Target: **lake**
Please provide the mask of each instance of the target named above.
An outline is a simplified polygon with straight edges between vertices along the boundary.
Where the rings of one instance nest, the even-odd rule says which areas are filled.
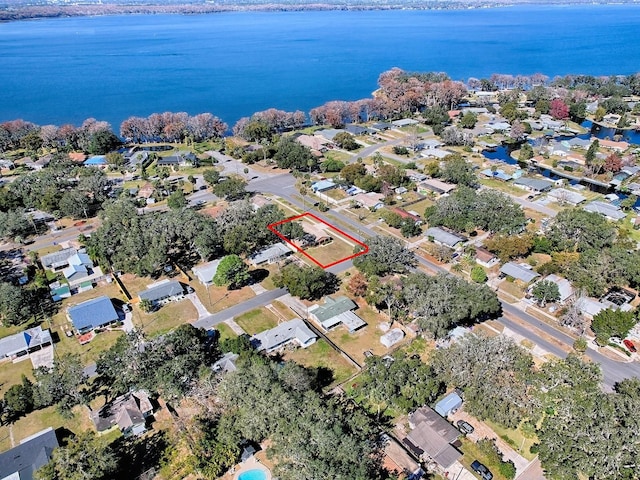
[[[238,118],[272,107],[289,111],[310,109],[331,100],[354,100],[371,96],[380,73],[394,66],[411,71],[444,71],[457,80],[486,77],[494,73],[527,74],[541,72],[551,76],[569,73],[602,74],[630,74],[640,70],[640,44],[637,40],[640,5],[587,5],[583,6],[525,6],[506,8],[440,11],[292,12],[245,12],[187,16],[171,15],[88,17],[26,21],[0,24],[0,85],[2,89],[0,121],[22,118],[40,124],[77,124],[90,117],[110,122],[117,132],[121,121],[132,115],[143,116],[162,111],[211,112],[232,126]]]

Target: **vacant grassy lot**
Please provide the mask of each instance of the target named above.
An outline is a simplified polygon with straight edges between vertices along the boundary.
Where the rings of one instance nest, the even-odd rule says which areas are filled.
[[[215,329],[218,330],[220,336],[219,340],[222,341],[229,339],[236,338],[237,336],[235,332],[227,325],[225,323],[221,323],[217,325],[216,325]]]
[[[380,343],[380,338],[383,333],[377,328],[377,323],[372,324],[362,314],[362,310],[355,312],[369,324],[355,333],[350,333],[343,327],[339,327],[327,334],[328,337],[360,364],[364,364],[365,357],[363,352],[370,350],[376,355],[383,355],[387,353],[388,349]]]
[[[218,312],[232,306],[243,302],[255,296],[255,294],[251,288],[247,286],[237,290],[229,290],[225,287],[218,287],[213,285],[206,287],[198,281],[192,281],[190,284],[194,289],[201,301],[210,313]]]
[[[356,372],[356,369],[324,340],[320,339],[316,343],[305,349],[299,348],[293,351],[287,351],[284,358],[287,360],[292,360],[304,366],[314,368],[321,367],[329,369],[333,372],[333,379],[331,386],[337,385],[343,382]]]
[[[189,323],[196,320],[198,317],[197,311],[191,302],[185,299],[178,302],[171,302],[163,306],[157,311],[150,313],[144,313],[136,306],[134,306],[134,323],[141,327],[150,336],[156,336],[167,332],[185,323]]]
[[[3,396],[9,388],[13,385],[21,383],[22,379],[22,375],[24,375],[28,378],[33,379],[33,374],[32,363],[28,358],[17,363],[13,363],[10,361],[3,361],[0,365],[0,396]]]
[[[252,310],[235,318],[236,323],[246,332],[250,335],[254,335],[261,332],[272,328],[278,325],[278,317],[263,306],[262,308]]]

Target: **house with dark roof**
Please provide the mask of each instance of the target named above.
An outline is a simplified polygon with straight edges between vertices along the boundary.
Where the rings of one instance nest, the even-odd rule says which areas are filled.
[[[499,263],[498,257],[483,247],[476,247],[476,263],[487,268],[491,268]]]
[[[76,331],[80,334],[86,333],[98,328],[106,326],[119,320],[119,317],[109,297],[105,296],[101,296],[78,304],[67,309],[67,317],[72,324]]]
[[[165,157],[161,157],[157,160],[156,165],[159,166],[166,166],[170,167],[183,166],[188,166],[197,165],[198,160],[194,153],[187,151],[178,151],[173,155]]]
[[[15,358],[22,357],[52,344],[52,338],[49,329],[43,330],[40,325],[15,334],[0,339],[0,358]]]
[[[138,296],[140,301],[147,300],[154,306],[159,306],[169,302],[183,299],[185,293],[184,288],[180,282],[173,280],[164,280],[151,285],[146,290],[139,292]]]
[[[423,406],[409,416],[409,423],[411,430],[403,442],[414,455],[426,461],[430,459],[434,461],[445,470],[455,463],[463,454],[457,450],[456,446],[460,432],[441,416],[429,407]]]
[[[124,436],[140,435],[146,431],[147,420],[153,413],[153,405],[147,393],[143,391],[135,391],[118,397],[114,400],[100,409],[91,411],[90,416],[98,432],[103,432],[117,426]]]
[[[352,300],[345,296],[336,297],[334,298],[327,296],[324,300],[324,304],[320,305],[317,304],[310,307],[308,311],[311,318],[319,324],[326,331],[342,324],[352,333],[366,325],[362,319],[352,311],[358,307]]]
[[[58,439],[53,428],[50,427],[24,439],[16,446],[4,452],[0,453],[0,478],[3,480],[33,480],[35,471],[46,465],[50,461],[54,449],[59,447]]]
[[[292,343],[304,348],[309,346],[316,342],[317,337],[309,328],[302,319],[298,318],[282,323],[271,329],[261,332],[252,337],[251,342],[258,352],[262,351],[270,353]]]
[[[457,187],[457,185],[445,182],[435,179],[425,179],[418,184],[418,189],[421,191],[430,191],[434,192],[438,194],[447,194],[453,190]]]

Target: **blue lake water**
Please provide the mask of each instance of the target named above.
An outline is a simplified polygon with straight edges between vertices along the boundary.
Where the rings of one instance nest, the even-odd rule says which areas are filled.
[[[565,73],[608,74],[630,74],[640,70],[640,42],[636,41],[640,18],[640,5],[531,6],[455,11],[290,12],[247,12],[188,16],[172,15],[90,17],[28,21],[0,24],[0,121],[22,118],[41,124],[79,123],[89,117],[109,121],[117,131],[122,120],[132,115],[144,116],[161,111],[212,112],[231,125],[239,118],[270,107],[307,111],[332,99],[353,100],[370,96],[381,72],[395,66],[413,71],[445,71],[454,79],[489,76],[493,73],[529,74],[539,72],[552,76]]]

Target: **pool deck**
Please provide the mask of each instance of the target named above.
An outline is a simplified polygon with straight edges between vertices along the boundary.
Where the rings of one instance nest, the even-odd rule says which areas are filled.
[[[270,470],[262,464],[259,461],[254,455],[240,465],[239,469],[235,472],[234,476],[234,480],[238,480],[239,476],[243,473],[250,470],[258,469],[264,471],[266,476],[266,480],[271,480],[272,476]]]

